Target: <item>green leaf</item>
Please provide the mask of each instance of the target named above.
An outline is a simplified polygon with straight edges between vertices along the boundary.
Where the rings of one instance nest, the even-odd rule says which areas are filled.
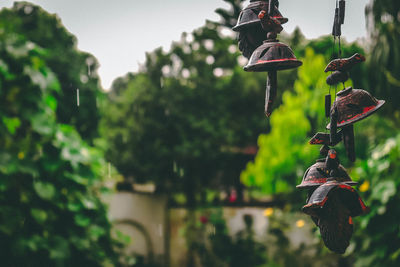
[[[107,232],[105,230],[104,228],[97,225],[92,225],[94,226],[90,226],[89,231],[90,234],[92,239],[96,241]]]
[[[8,131],[10,133],[13,135],[14,135],[16,131],[21,125],[21,121],[16,117],[11,118],[5,117],[3,117],[2,120]]]
[[[396,186],[394,181],[391,180],[380,182],[374,187],[373,186],[371,198],[374,199],[379,200],[382,204],[386,204],[389,200],[390,198],[396,194]]]
[[[81,210],[82,209],[82,205],[79,203],[77,203],[69,202],[67,205],[68,210],[75,212],[77,212]]]
[[[78,215],[75,215],[74,219],[76,224],[82,227],[86,227],[90,225],[91,220],[90,218],[86,216],[81,214],[76,214]]]
[[[51,95],[47,95],[45,99],[45,102],[47,106],[51,108],[51,109],[55,111],[57,107],[57,102],[56,98]]]
[[[34,208],[32,209],[31,210],[31,214],[34,219],[40,224],[42,224],[46,221],[48,217],[46,211],[40,209],[36,209]]]
[[[52,238],[51,242],[50,253],[50,258],[55,259],[65,259],[69,257],[70,253],[69,245],[67,240],[61,237],[60,237],[56,236],[58,237]]]
[[[40,134],[45,135],[49,135],[53,133],[55,129],[54,126],[54,122],[52,118],[49,118],[49,116],[43,113],[39,113],[32,116],[31,121],[33,130],[34,130]]]
[[[52,199],[55,194],[55,188],[52,184],[48,183],[40,182],[35,182],[34,184],[34,188],[37,194],[42,198],[48,200]]]

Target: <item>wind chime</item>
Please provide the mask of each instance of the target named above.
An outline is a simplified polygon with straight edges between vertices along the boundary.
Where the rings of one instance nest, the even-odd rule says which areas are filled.
[[[269,117],[272,112],[272,108],[277,92],[277,71],[290,69],[299,67],[303,63],[297,59],[289,46],[276,39],[278,34],[283,30],[282,24],[286,23],[288,19],[283,17],[278,9],[279,5],[278,0],[262,1],[257,1],[251,0],[249,5],[240,13],[237,25],[232,29],[239,32],[239,48],[245,57],[249,59],[248,63],[244,68],[245,71],[254,72],[268,72],[265,103],[265,114]]]
[[[330,87],[329,92],[325,97],[325,115],[331,122],[326,126],[330,133],[320,132],[314,135],[308,143],[315,145],[321,145],[320,154],[325,158],[319,159],[306,170],[301,183],[296,188],[308,189],[308,197],[305,205],[302,209],[304,213],[308,214],[319,229],[325,245],[331,250],[337,253],[344,253],[348,246],[353,232],[353,217],[365,214],[369,211],[357,192],[351,186],[358,184],[351,179],[346,170],[340,163],[337,153],[333,147],[343,141],[347,156],[352,163],[356,160],[353,124],[367,117],[379,109],[386,101],[378,100],[368,92],[362,89],[345,88],[345,83],[349,78],[349,71],[354,65],[365,61],[365,57],[357,53],[348,58],[341,58],[341,26],[344,22],[345,14],[345,0],[336,0],[336,4],[333,29],[334,47],[338,38],[339,58],[333,60],[325,67],[325,72],[331,72],[326,81]],[[270,117],[277,88],[277,71],[298,67],[303,63],[297,60],[289,46],[278,41],[276,37],[283,29],[282,25],[288,21],[278,10],[279,4],[278,0],[269,0],[257,1],[251,0],[249,5],[241,11],[237,24],[232,30],[239,32],[239,48],[245,57],[249,58],[249,63],[244,67],[244,71],[268,72],[266,93],[265,114]],[[331,106],[331,87],[335,88],[336,99]],[[336,94],[339,83],[343,84],[343,89]]]

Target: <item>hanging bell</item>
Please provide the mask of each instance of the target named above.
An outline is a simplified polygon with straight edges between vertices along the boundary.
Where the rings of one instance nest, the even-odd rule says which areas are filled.
[[[360,89],[353,89],[349,87],[337,93],[337,97],[334,103],[332,108],[337,109],[337,127],[342,127],[347,125],[352,124],[365,118],[369,116],[378,110],[386,102],[383,100],[378,100],[374,97],[368,92],[364,90]],[[330,127],[330,123],[327,127],[329,129]]]
[[[296,68],[302,65],[302,62],[297,59],[294,54],[291,48],[285,44],[277,41],[278,40],[267,40],[259,47],[254,51],[248,63],[244,68],[245,71],[254,72],[259,72],[276,71],[289,69]]]
[[[313,192],[309,198],[306,205],[302,208],[303,212],[311,216],[313,220],[319,228],[324,244],[331,250],[337,253],[343,254],[349,245],[353,230],[353,222],[352,218],[369,212],[369,210],[357,193],[352,187],[347,184],[336,181],[331,181],[320,186],[315,190]]]
[[[290,47],[274,39],[270,40],[264,41],[264,43],[253,52],[248,64],[244,68],[245,71],[260,72],[268,72],[268,78],[266,90],[265,112],[266,116],[270,116],[272,112],[272,108],[277,91],[277,71],[289,69],[299,67],[303,63],[297,59]]]
[[[303,177],[301,184],[300,184],[295,187],[300,188],[307,188],[319,186],[328,182],[329,181],[334,180],[350,185],[355,185],[358,183],[353,181],[352,180],[343,166],[339,164],[335,176],[337,177],[331,177],[331,172],[328,168],[326,164],[326,159],[318,159],[316,163],[309,167],[306,171]]]
[[[263,10],[267,10],[268,9],[269,1],[256,1],[252,0],[254,1],[250,1],[250,3],[247,7],[242,10],[239,16],[237,23],[232,29],[232,30],[237,31],[241,31],[246,29],[246,28],[254,26],[261,27],[260,22],[260,20],[258,16],[261,11]],[[274,8],[273,15],[271,15],[281,23],[279,24],[285,24],[288,20],[289,19],[283,17],[276,6]]]
[[[333,192],[338,191],[339,197],[346,205],[350,212],[350,216],[353,217],[368,213],[369,210],[364,203],[355,190],[348,183],[344,183],[334,180],[333,180],[318,187],[312,194],[307,203],[302,209],[306,214],[316,216],[319,208],[323,208],[326,203],[328,198]]]
[[[269,10],[270,3],[274,3],[267,1],[250,1],[250,3],[240,14],[236,25],[232,29],[235,31],[239,32],[238,41],[239,49],[245,57],[249,59],[256,48],[260,46],[267,38],[267,32],[272,29],[262,27],[261,20],[258,15],[263,11]],[[277,7],[278,2],[275,0],[275,6],[272,12],[272,18],[277,20],[280,25],[285,23],[289,20],[287,18],[283,18]]]

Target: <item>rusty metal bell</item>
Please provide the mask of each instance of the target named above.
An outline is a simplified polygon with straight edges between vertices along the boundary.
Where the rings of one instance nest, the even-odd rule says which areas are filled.
[[[340,199],[345,205],[349,210],[351,217],[359,216],[363,214],[368,213],[369,210],[364,203],[355,190],[347,183],[340,182],[336,180],[332,180],[319,186],[312,194],[308,200],[306,205],[302,209],[306,214],[314,216],[317,215],[318,209],[323,208],[329,198],[330,194],[338,194]]]
[[[254,51],[248,63],[244,68],[245,71],[254,72],[258,72],[277,71],[300,67],[303,63],[297,59],[294,54],[291,48],[285,44],[277,41],[278,40],[267,40],[259,47]]]
[[[333,180],[350,185],[356,185],[357,182],[352,181],[346,170],[340,163],[333,178],[326,164],[326,159],[318,159],[315,164],[314,164],[307,169],[300,184],[295,187],[300,188],[307,188],[312,187],[319,186]]]
[[[353,233],[353,217],[368,213],[369,210],[364,203],[356,191],[349,185],[335,181],[331,181],[320,186],[312,193],[308,200],[306,205],[302,208],[303,212],[311,216],[312,219],[319,228],[324,244],[331,250],[337,253],[343,254],[346,250],[350,243],[350,240]]]
[[[270,1],[256,1],[252,0],[254,1],[250,1],[250,3],[247,7],[242,10],[239,16],[237,23],[232,29],[235,31],[240,31],[247,27],[256,26],[261,27],[260,22],[260,20],[258,16],[261,11],[267,9],[269,2]],[[283,17],[276,6],[275,6],[273,14],[273,17],[279,21],[281,25],[282,24],[286,23],[289,19]]]
[[[337,127],[343,127],[352,124],[365,118],[369,116],[379,109],[386,102],[383,100],[378,100],[374,97],[368,92],[364,90],[360,89],[353,89],[349,87],[337,93],[337,97],[334,103],[332,108],[337,110]],[[330,123],[327,127],[329,129],[330,127]]]

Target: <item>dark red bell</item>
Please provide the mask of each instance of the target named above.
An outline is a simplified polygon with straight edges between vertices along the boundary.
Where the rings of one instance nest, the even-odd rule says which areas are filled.
[[[242,10],[239,16],[237,23],[232,29],[235,31],[240,31],[247,27],[256,26],[257,26],[261,27],[260,22],[260,20],[258,16],[259,14],[262,10],[266,10],[268,9],[269,1],[250,1],[250,3],[247,7]],[[287,23],[288,19],[283,17],[282,16],[282,15],[279,11],[276,5],[273,14],[273,18],[277,19],[280,23],[281,24]]]
[[[355,190],[349,185],[335,181],[331,181],[320,186],[314,191],[303,208],[303,212],[311,216],[313,220],[319,228],[321,233],[322,238],[326,246],[331,250],[340,254],[344,253],[349,245],[353,230],[353,222],[352,218],[366,213],[369,211]]]
[[[307,188],[312,187],[319,186],[328,182],[335,179],[336,180],[349,185],[356,185],[357,182],[352,181],[346,170],[340,163],[336,171],[335,178],[331,177],[330,171],[326,165],[326,159],[318,159],[316,163],[309,167],[306,171],[303,177],[301,184],[300,184],[295,187],[300,188]]]
[[[383,100],[378,100],[374,97],[368,92],[364,90],[360,89],[353,89],[349,87],[337,93],[337,97],[334,103],[332,109],[337,109],[337,127],[342,127],[347,125],[352,124],[369,116],[379,109],[386,102]],[[330,125],[327,125],[328,129],[330,128]]]
[[[356,191],[347,183],[340,182],[336,180],[332,180],[319,186],[312,194],[307,203],[302,209],[306,214],[314,216],[318,214],[318,209],[323,208],[328,200],[331,194],[338,194],[341,200],[350,211],[350,216],[354,217],[359,216],[363,214],[368,213],[369,210],[361,199]]]
[[[259,47],[254,51],[248,63],[244,68],[245,71],[255,72],[259,72],[276,71],[300,67],[303,63],[297,59],[294,54],[291,48],[285,44],[277,41],[278,40],[267,40]]]

